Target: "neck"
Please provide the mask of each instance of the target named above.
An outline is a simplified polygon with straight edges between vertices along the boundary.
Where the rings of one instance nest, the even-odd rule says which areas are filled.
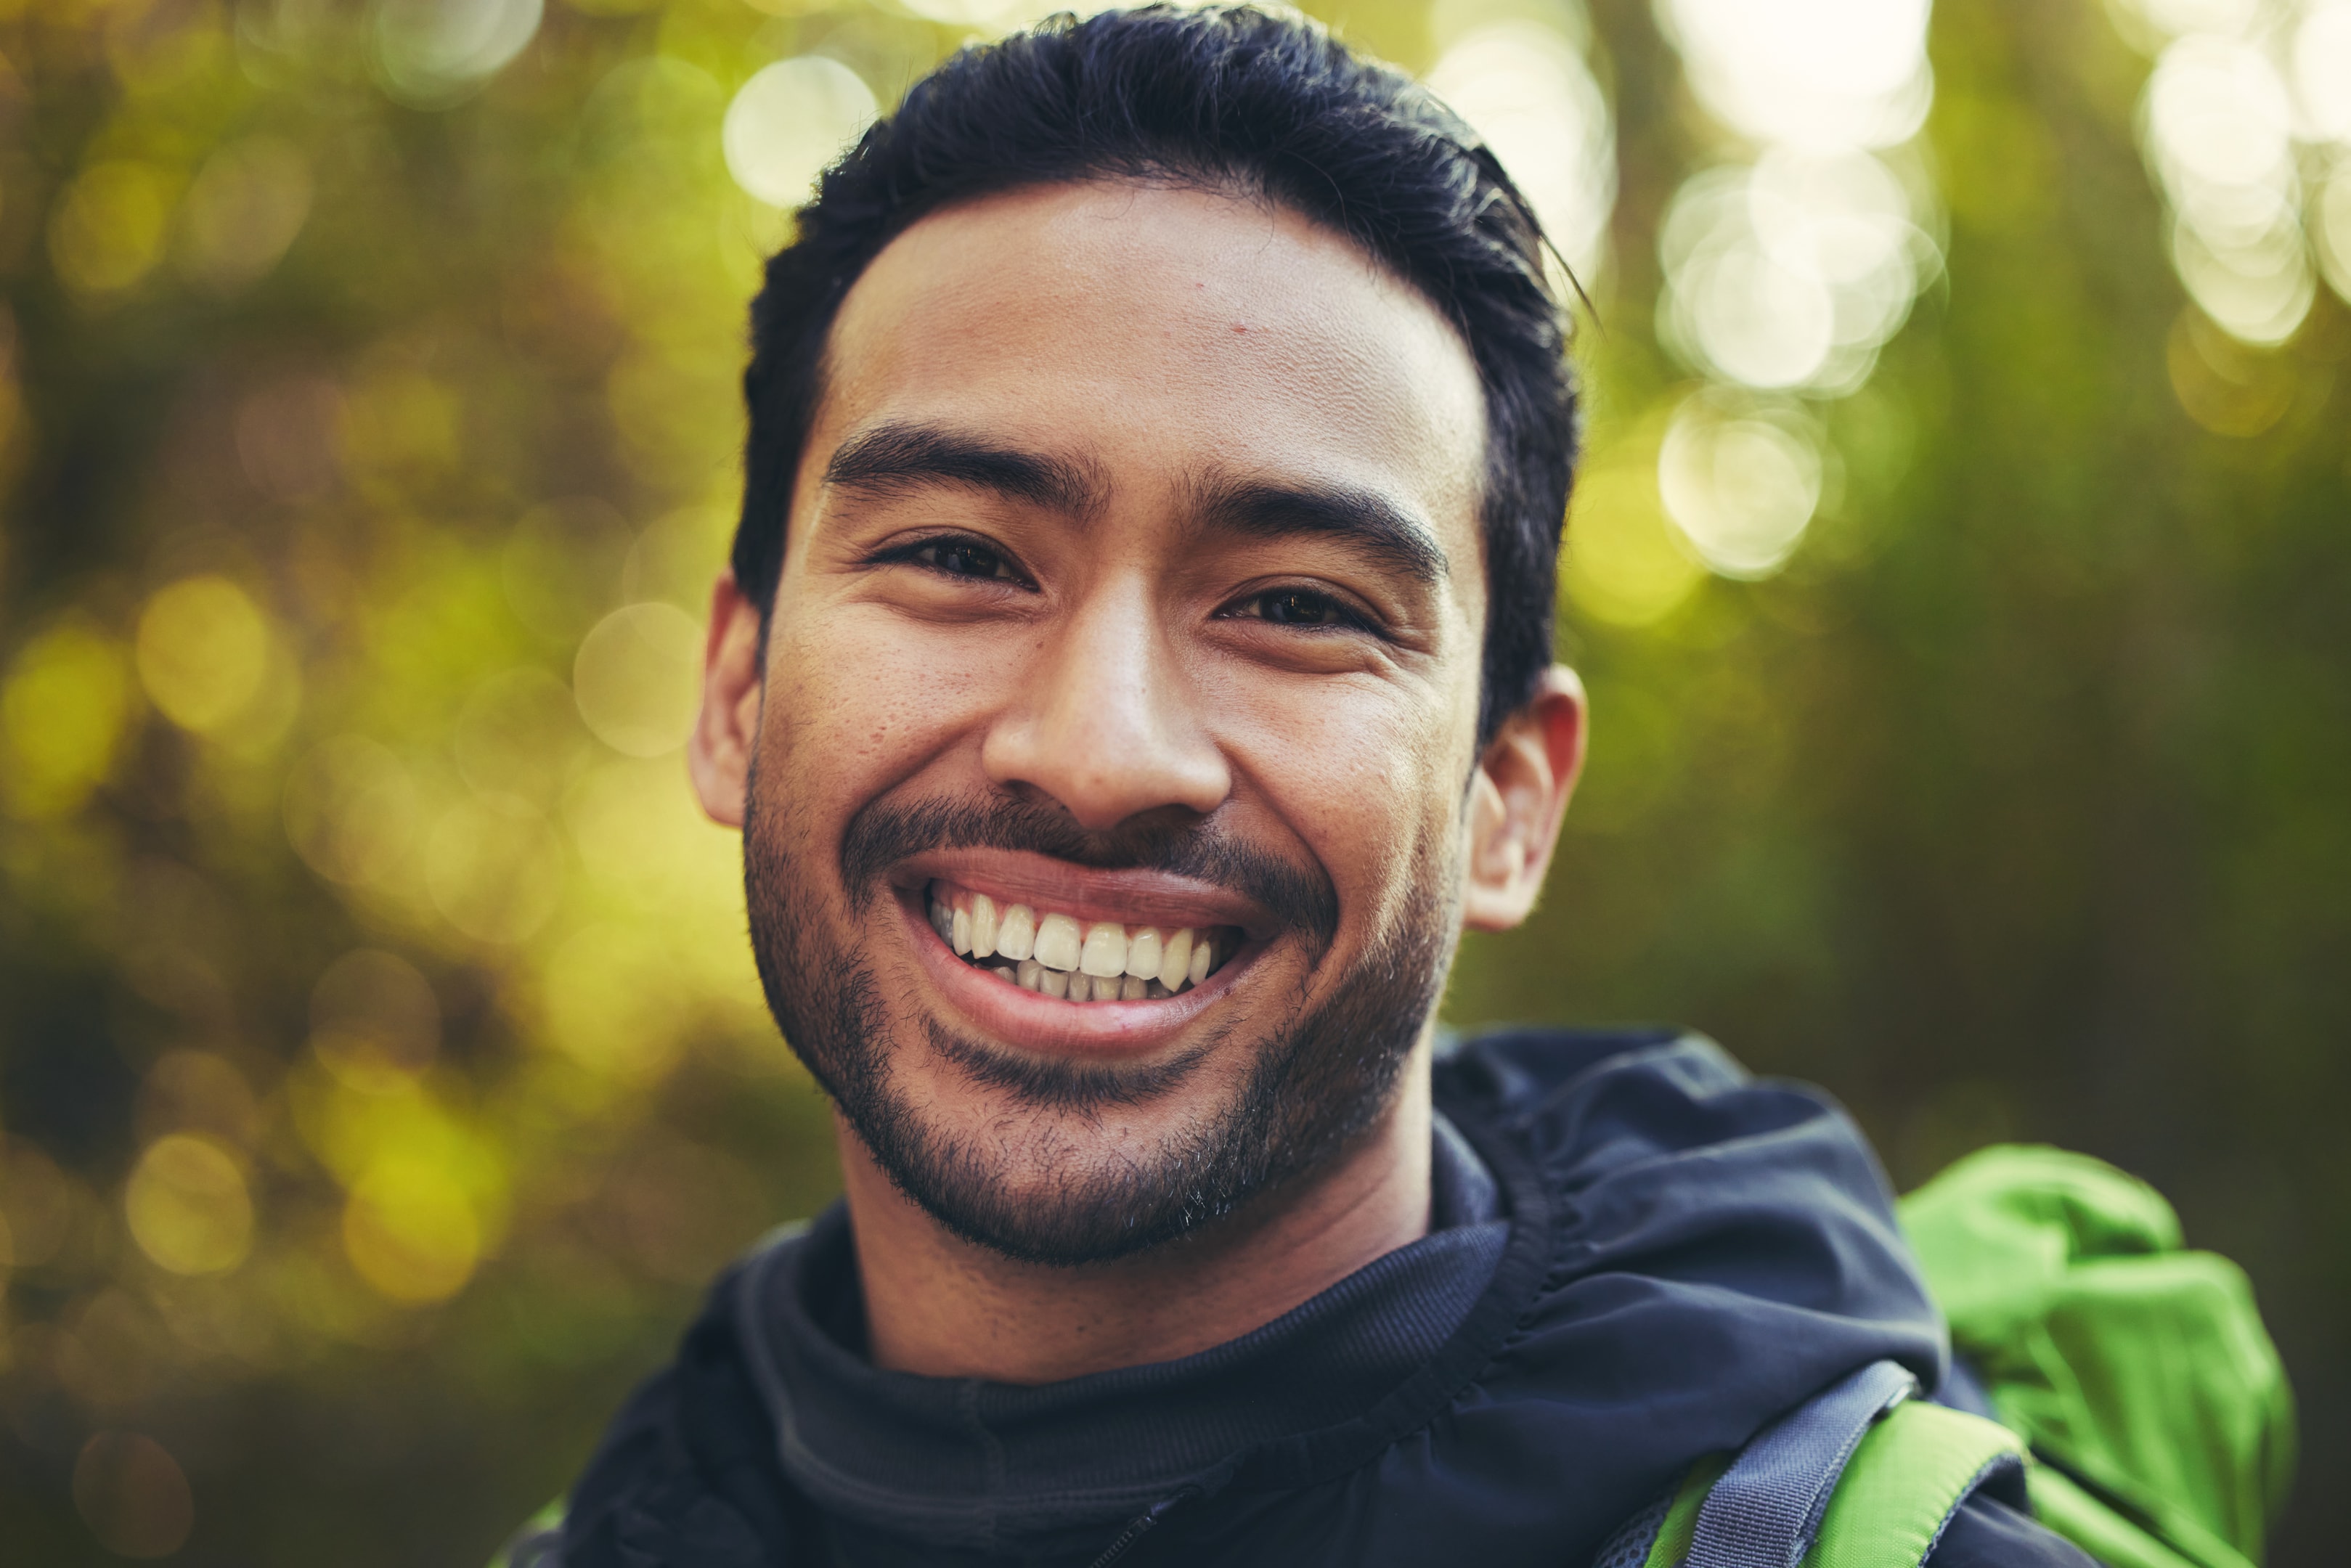
[[[1176,1358],[1229,1341],[1275,1319],[1378,1258],[1427,1234],[1430,1210],[1431,1122],[1427,1040],[1406,1065],[1398,1092],[1382,1119],[1329,1164],[1263,1195],[1200,1231],[1113,1262],[1068,1267],[1018,1262],[953,1235],[896,1189],[845,1123],[837,1127],[873,1363],[885,1370],[1029,1385]]]

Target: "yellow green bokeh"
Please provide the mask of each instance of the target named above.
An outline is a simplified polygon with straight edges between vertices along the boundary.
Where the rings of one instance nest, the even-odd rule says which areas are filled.
[[[136,643],[137,666],[148,696],[165,716],[182,727],[201,733],[222,729],[243,712],[259,693],[267,671],[270,632],[248,595],[227,579],[209,574],[175,582],[154,594],[140,616]]]
[[[92,623],[78,618],[56,626],[20,647],[0,686],[0,735],[7,752],[6,786],[13,810],[29,819],[54,818],[80,806],[113,767],[132,696],[125,651]]]
[[[243,1262],[252,1246],[255,1215],[244,1175],[236,1160],[213,1140],[184,1134],[171,1134],[155,1141],[143,1152],[127,1185],[124,1200],[128,1227],[140,1248],[155,1265],[177,1275],[224,1273]]]
[[[1032,0],[98,0],[0,6],[0,1505],[5,1556],[68,1568],[153,1552],[270,1568],[475,1561],[579,1469],[603,1419],[674,1343],[699,1291],[743,1246],[836,1194],[830,1113],[771,1024],[747,950],[738,839],[705,818],[685,776],[703,629],[738,502],[747,300],[827,148],[954,48],[1036,16]],[[1317,0],[1342,34],[1446,84],[1552,218],[1579,272],[1583,470],[1568,521],[1557,646],[1591,688],[1593,749],[1544,900],[1525,929],[1464,942],[1447,1019],[1682,1019],[1761,1069],[1823,1082],[1854,1109],[1904,1186],[1983,1141],[2024,1137],[2089,1149],[2148,1176],[2252,1277],[2308,1399],[2306,1474],[2351,1463],[2351,1421],[2324,1392],[2351,1354],[2345,1140],[2351,853],[2351,150],[2299,0],[2265,7],[2105,0],[1936,5],[1896,126],[1855,129],[1841,94],[1739,96],[1750,68],[1694,24],[1813,26],[1826,8],[1645,0]],[[2252,109],[2191,146],[2149,93],[2227,57]],[[2273,1561],[2315,1568],[2351,1528],[2351,1505],[2319,1485],[2300,1500]],[[2189,176],[2230,148],[2277,151],[2215,196]],[[2214,214],[2270,222],[2235,252]]]

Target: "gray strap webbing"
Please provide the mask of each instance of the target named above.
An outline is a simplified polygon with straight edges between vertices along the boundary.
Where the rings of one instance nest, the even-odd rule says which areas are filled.
[[[1810,1546],[1845,1466],[1874,1421],[1917,1389],[1913,1375],[1891,1361],[1880,1361],[1857,1371],[1767,1427],[1751,1440],[1712,1489],[1699,1513],[1685,1568],[1793,1568]]]

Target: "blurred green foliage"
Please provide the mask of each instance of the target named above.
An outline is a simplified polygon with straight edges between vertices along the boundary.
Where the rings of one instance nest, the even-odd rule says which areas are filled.
[[[721,129],[739,89],[771,61],[822,56],[887,102],[974,27],[877,0],[0,0],[0,1549],[13,1562],[392,1565],[477,1559],[570,1474],[630,1381],[661,1358],[706,1276],[766,1227],[812,1211],[836,1186],[826,1111],[767,1022],[745,949],[734,841],[695,812],[676,753],[736,484],[743,307],[788,219],[730,180]],[[1730,581],[1673,549],[1657,497],[1658,444],[1692,377],[1656,331],[1659,220],[1684,177],[1741,151],[1698,105],[1647,5],[1593,0],[1587,56],[1614,110],[1618,193],[1583,343],[1593,419],[1561,640],[1593,685],[1596,747],[1543,911],[1525,931],[1467,947],[1447,1003],[1452,1019],[1671,1018],[1709,1030],[1756,1067],[1817,1079],[1852,1103],[1905,1186],[1988,1139],[2043,1138],[2115,1158],[2175,1197],[2191,1235],[2250,1268],[2304,1397],[2309,1475],[2351,1462],[2351,1142],[2332,1132],[2351,1081],[2351,485],[2344,382],[2351,314],[2325,291],[2283,347],[2247,349],[2184,302],[2133,121],[2148,64],[2091,0],[1979,0],[1934,17],[1935,106],[1914,155],[1949,210],[1937,273],[1863,387],[1805,405],[1825,465],[1817,517],[1784,570]],[[1372,50],[1426,69],[1447,23],[1412,0],[1317,7]],[[2351,1519],[2326,1486],[2307,1488],[2274,1561],[2316,1565]]]

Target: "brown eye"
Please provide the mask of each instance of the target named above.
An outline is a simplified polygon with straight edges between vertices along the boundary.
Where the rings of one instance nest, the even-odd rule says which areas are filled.
[[[1354,619],[1329,596],[1301,589],[1287,589],[1259,595],[1255,601],[1259,617],[1274,624],[1310,627],[1332,627],[1354,624]]]
[[[951,576],[985,580],[1011,577],[1000,554],[985,546],[967,539],[945,539],[924,545],[914,558]]]

